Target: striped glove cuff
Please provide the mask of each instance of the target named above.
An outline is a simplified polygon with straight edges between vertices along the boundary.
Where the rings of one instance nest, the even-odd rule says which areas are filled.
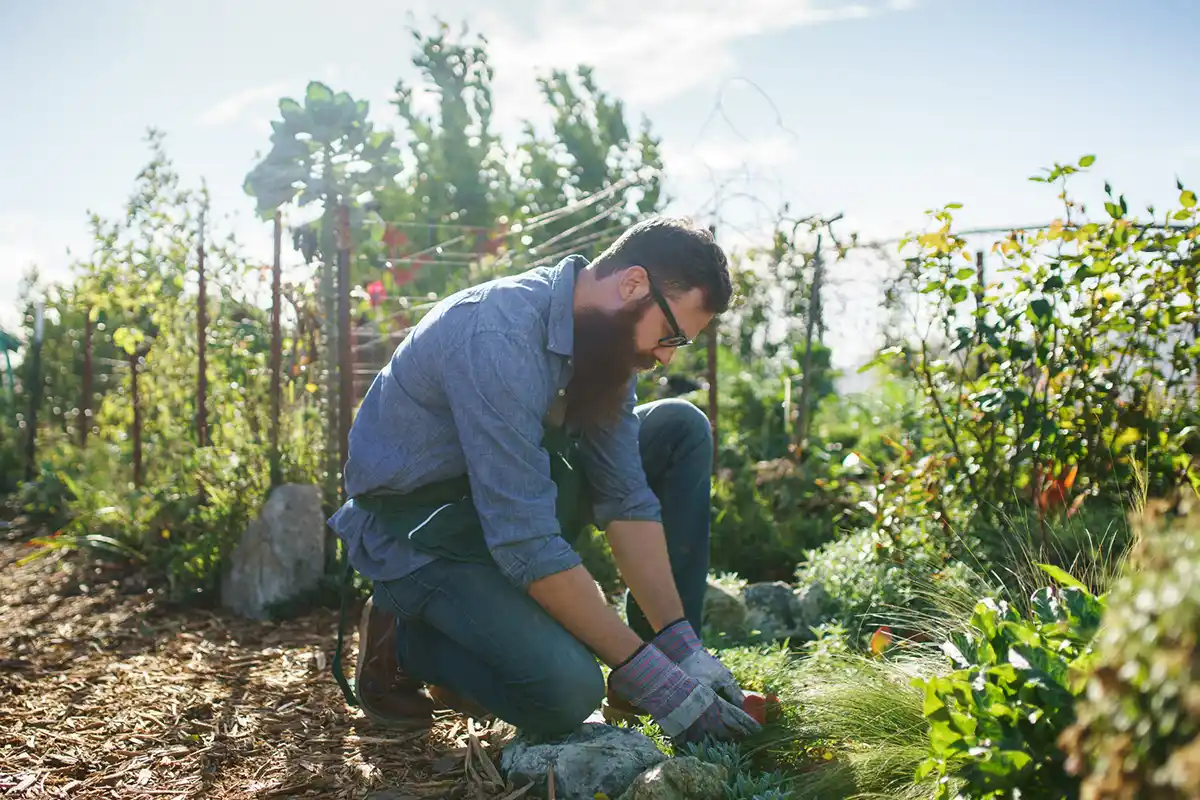
[[[653,640],[653,644],[658,648],[673,662],[679,663],[695,652],[702,649],[702,644],[690,623],[684,618],[665,626]]]
[[[609,687],[613,692],[635,706],[642,709],[658,722],[664,733],[672,737],[681,736],[716,700],[716,695],[711,690],[684,672],[659,649],[648,642],[633,657],[609,674]]]
[[[632,658],[609,674],[609,685],[614,692],[634,705],[657,717],[668,713],[681,702],[696,686],[696,681],[685,673],[660,650],[655,645],[647,643]]]

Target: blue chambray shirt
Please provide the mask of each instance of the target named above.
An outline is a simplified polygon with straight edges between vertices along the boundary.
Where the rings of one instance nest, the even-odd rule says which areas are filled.
[[[371,384],[351,427],[344,479],[348,498],[379,489],[404,492],[433,481],[467,474],[489,549],[500,571],[522,590],[535,580],[580,564],[581,558],[561,536],[555,508],[556,488],[550,477],[549,455],[541,445],[544,420],[551,401],[563,392],[572,374],[574,290],[577,270],[588,263],[582,256],[570,256],[556,265],[493,280],[453,294],[436,305],[407,336]],[[596,503],[594,513],[599,529],[614,520],[661,520],[661,508],[643,473],[638,444],[638,421],[633,412],[636,397],[633,386],[619,423],[585,434],[581,453]],[[371,580],[395,580],[435,559],[417,550],[406,538],[385,532],[373,515],[350,500],[330,518],[329,523],[345,544],[351,565]]]

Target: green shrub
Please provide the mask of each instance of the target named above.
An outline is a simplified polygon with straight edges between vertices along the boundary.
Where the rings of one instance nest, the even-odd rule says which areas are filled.
[[[1095,594],[1105,593],[1119,572],[1134,539],[1133,532],[1126,518],[1126,509],[1119,505],[1094,503],[1084,505],[1077,514],[1040,520],[1035,508],[1017,509],[995,521],[977,518],[972,526],[973,540],[979,542],[981,560],[995,576],[996,582],[1011,586],[1030,587],[1023,597],[1009,597],[1014,604],[1024,601],[1045,578],[1037,563],[1050,563],[1068,572]]]
[[[1056,746],[1057,737],[1074,721],[1074,697],[1082,690],[1090,644],[1100,623],[1104,603],[1068,576],[1050,567],[1064,587],[1039,589],[1032,600],[1033,616],[1023,617],[1004,601],[982,600],[975,609],[969,634],[953,633],[943,649],[956,668],[948,674],[913,681],[924,693],[923,712],[929,723],[929,756],[916,771],[916,780],[937,779],[940,799],[956,797],[945,777],[964,781],[972,798],[1058,798],[1075,796],[1074,782],[1065,771],[1063,754]]]
[[[1082,775],[1085,796],[1097,800],[1200,798],[1200,526],[1194,518],[1189,523],[1146,533],[1131,569],[1112,590],[1108,616],[1097,639],[1095,670],[1084,698],[1078,703],[1078,721],[1061,737],[1074,773]]]
[[[846,536],[809,553],[807,562],[796,571],[795,581],[802,585],[820,583],[828,596],[823,612],[826,621],[839,623],[849,633],[852,642],[862,644],[874,629],[882,625],[896,626],[898,635],[915,634],[941,628],[947,616],[952,616],[962,597],[975,597],[988,588],[978,575],[963,563],[952,560],[948,552],[934,544],[918,547],[897,546],[893,538],[880,531],[864,530]]]
[[[906,266],[898,288],[890,292],[898,304],[920,293],[923,317],[935,322],[914,346],[888,348],[882,355],[899,359],[920,382],[953,459],[947,474],[946,489],[962,495],[983,515],[1033,502],[1043,517],[1061,514],[1096,496],[1116,496],[1128,489],[1138,468],[1153,495],[1190,481],[1200,486],[1200,465],[1192,459],[1197,443],[1195,380],[1200,295],[1192,267],[1200,250],[1200,210],[1195,193],[1177,182],[1178,201],[1140,218],[1106,183],[1104,196],[1085,204],[1073,195],[1072,176],[1089,171],[1096,159],[1089,154],[1074,164],[1057,164],[1032,180],[1051,184],[1064,212],[1051,226],[1035,230],[1016,229],[995,243],[986,271],[975,267],[976,245],[955,229],[954,203],[930,212],[928,226],[900,243]]]
[[[826,467],[816,472],[814,464],[798,465],[785,458],[756,463],[748,462],[735,469],[725,469],[714,481],[712,504],[711,565],[714,570],[736,573],[751,581],[789,580],[806,551],[832,539],[849,505],[835,493],[820,486],[820,477],[829,477]]]

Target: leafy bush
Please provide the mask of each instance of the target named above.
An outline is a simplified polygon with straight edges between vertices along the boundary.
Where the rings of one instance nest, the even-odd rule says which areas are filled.
[[[996,798],[1013,796],[1055,798],[1073,795],[1063,756],[1056,746],[1057,737],[1074,721],[1073,700],[1082,689],[1091,642],[1100,623],[1104,603],[1071,578],[1050,567],[1065,587],[1039,589],[1031,601],[1035,616],[1023,619],[1004,601],[983,600],[976,607],[969,634],[953,633],[943,649],[957,668],[950,674],[914,680],[924,693],[923,712],[929,723],[929,758],[923,761],[915,775],[918,781],[937,779],[939,799],[956,796],[947,777],[964,781],[971,797]]]
[[[1082,776],[1085,796],[1097,800],[1200,798],[1200,537],[1200,523],[1186,517],[1166,528],[1146,532],[1134,565],[1112,591],[1108,614],[1097,638],[1095,668],[1086,693],[1077,706],[1078,720],[1061,737],[1073,773]]]
[[[802,555],[805,546],[791,547],[785,537],[788,532],[777,520],[786,517],[778,513],[776,500],[771,491],[760,484],[753,464],[747,463],[744,467],[721,473],[714,482],[710,561],[714,569],[736,573],[752,581],[787,579]]]
[[[898,627],[900,635],[923,633],[932,628],[936,629],[949,616],[954,616],[964,597],[975,597],[987,587],[975,572],[963,563],[951,559],[948,552],[931,544],[908,547],[881,531],[863,529],[810,552],[806,563],[796,571],[795,581],[802,586],[818,582],[829,596],[822,613],[827,621],[837,623],[849,632],[852,643],[863,644],[874,628],[885,624]]]
[[[91,219],[95,241],[90,260],[75,265],[75,274],[65,284],[45,287],[46,321],[44,419],[38,430],[39,470],[34,480],[22,484],[9,503],[39,535],[32,543],[47,550],[74,549],[147,572],[150,581],[163,583],[171,600],[204,601],[215,596],[223,561],[264,502],[270,487],[269,315],[253,306],[255,268],[238,255],[235,241],[208,240],[207,283],[205,436],[199,434],[198,302],[185,288],[190,258],[197,246],[195,216],[208,202],[202,194],[183,189],[155,133],[151,133],[152,160],[142,169],[124,215],[114,220]],[[296,342],[284,342],[298,366],[281,387],[279,481],[315,483],[320,478],[323,445]],[[86,321],[92,322],[94,382],[88,399],[90,435],[82,442],[83,386],[79,341]]]
[[[1199,443],[1193,380],[1200,356],[1196,330],[1200,307],[1194,266],[1199,253],[1200,210],[1195,193],[1179,185],[1179,205],[1144,221],[1131,214],[1124,198],[1105,185],[1104,214],[1090,220],[1083,205],[1067,191],[1070,177],[1091,167],[1096,159],[1087,155],[1075,164],[1058,164],[1034,180],[1054,184],[1063,203],[1063,216],[1044,230],[1016,230],[993,246],[1001,264],[978,270],[966,239],[954,231],[953,203],[932,213],[930,227],[901,244],[909,265],[901,279],[907,291],[921,295],[922,315],[941,324],[916,345],[890,348],[883,357],[898,357],[921,384],[950,455],[947,488],[967,496],[975,510],[987,516],[1014,505],[1033,504],[1043,517],[1073,512],[1099,493],[1121,498],[1133,484],[1134,456],[1145,455],[1147,487],[1156,495],[1200,478],[1194,456]]]

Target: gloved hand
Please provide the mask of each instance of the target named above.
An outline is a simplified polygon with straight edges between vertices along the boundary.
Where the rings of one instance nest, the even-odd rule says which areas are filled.
[[[652,643],[646,643],[629,661],[610,672],[608,688],[637,708],[644,709],[673,740],[698,741],[710,736],[720,740],[734,739],[758,732],[762,727],[748,713],[721,698],[709,687],[686,673]]]
[[[652,641],[669,658],[680,666],[683,671],[700,682],[708,686],[740,709],[744,706],[745,695],[731,672],[723,663],[704,648],[690,623],[684,618],[663,628]]]

